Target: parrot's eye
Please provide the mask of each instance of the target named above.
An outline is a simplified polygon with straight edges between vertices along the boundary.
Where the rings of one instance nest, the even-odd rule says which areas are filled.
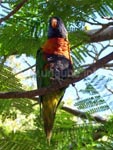
[[[55,18],[54,17],[51,21],[51,26],[54,28],[58,27],[57,26],[57,19]]]

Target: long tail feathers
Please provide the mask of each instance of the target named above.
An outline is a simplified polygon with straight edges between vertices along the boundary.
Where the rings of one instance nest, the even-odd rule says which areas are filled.
[[[44,127],[48,143],[50,143],[51,137],[52,135],[52,131],[55,118],[57,108],[60,102],[58,101],[61,101],[62,95],[64,92],[64,90],[60,90],[62,91],[58,91],[44,96],[43,99],[42,103],[43,111],[43,115]]]

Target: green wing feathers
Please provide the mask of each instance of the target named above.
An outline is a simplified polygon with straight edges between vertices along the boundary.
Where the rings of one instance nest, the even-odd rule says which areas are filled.
[[[66,89],[61,89],[63,90],[60,90],[53,92],[52,93],[41,96],[40,95],[40,99],[42,104],[42,111],[44,126],[45,131],[48,141],[50,141],[52,133],[52,130],[54,122],[56,111],[57,108],[64,94],[65,90]],[[36,60],[36,66],[37,84],[38,88],[46,87],[51,85],[51,78],[53,74],[51,72],[49,67],[47,66],[48,64],[45,58],[45,56],[41,50],[42,49],[38,50]]]

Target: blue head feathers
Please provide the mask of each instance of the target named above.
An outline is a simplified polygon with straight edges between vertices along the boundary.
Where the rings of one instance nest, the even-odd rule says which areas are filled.
[[[62,18],[56,17],[52,17],[51,19],[50,17],[49,23],[48,38],[58,38],[56,37],[67,39],[67,34],[68,34],[63,22],[61,19]]]

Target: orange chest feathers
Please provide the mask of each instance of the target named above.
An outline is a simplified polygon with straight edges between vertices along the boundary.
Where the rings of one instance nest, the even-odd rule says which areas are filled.
[[[51,38],[50,40],[49,38],[42,48],[43,52],[47,53],[48,54],[62,55],[66,57],[68,59],[70,59],[70,51],[69,42],[62,38]]]

